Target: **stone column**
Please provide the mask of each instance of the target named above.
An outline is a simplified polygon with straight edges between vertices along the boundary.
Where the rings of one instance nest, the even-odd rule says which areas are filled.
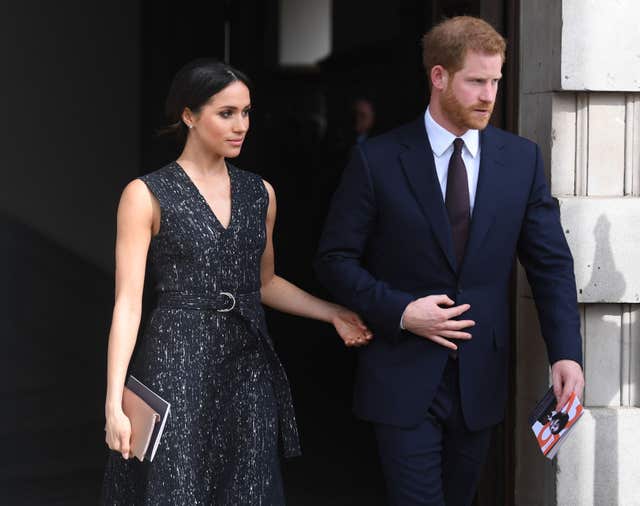
[[[552,193],[559,201],[565,233],[575,260],[575,270],[582,323],[586,384],[584,400],[587,410],[553,463],[539,453],[527,421],[530,410],[544,392],[550,379],[533,300],[521,267],[518,274],[517,310],[516,435],[516,505],[640,505],[640,298],[640,29],[640,3],[635,0],[602,1],[586,0],[529,0],[521,2],[520,133],[538,143],[542,148]]]

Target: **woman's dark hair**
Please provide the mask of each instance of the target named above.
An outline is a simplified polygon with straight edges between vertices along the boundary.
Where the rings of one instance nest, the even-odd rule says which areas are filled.
[[[187,106],[193,113],[198,113],[202,106],[213,96],[234,82],[240,81],[250,89],[250,81],[246,75],[230,66],[214,59],[206,58],[201,58],[192,61],[183,66],[173,78],[165,104],[165,112],[170,124],[159,132],[163,134],[174,135],[182,143],[186,138],[188,130],[182,119],[182,113]]]

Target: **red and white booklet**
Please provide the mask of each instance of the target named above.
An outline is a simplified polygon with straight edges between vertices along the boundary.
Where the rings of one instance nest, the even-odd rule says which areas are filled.
[[[571,429],[583,413],[583,408],[577,395],[574,391],[568,400],[559,412],[555,410],[557,402],[553,390],[552,386],[530,414],[529,422],[542,452],[548,459],[553,459],[557,453],[561,445],[566,439]]]

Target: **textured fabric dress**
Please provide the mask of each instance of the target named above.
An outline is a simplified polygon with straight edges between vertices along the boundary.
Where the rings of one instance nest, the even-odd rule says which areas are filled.
[[[141,178],[159,202],[161,210],[160,230],[150,243],[149,260],[156,284],[157,301],[130,367],[131,373],[171,403],[171,412],[158,450],[152,462],[126,461],[117,452],[110,452],[103,485],[103,504],[110,505],[284,505],[279,463],[279,440],[285,457],[299,455],[299,444],[288,381],[270,340],[260,299],[260,260],[266,244],[266,216],[269,196],[260,177],[228,165],[231,188],[231,218],[226,230],[182,167],[175,162]]]

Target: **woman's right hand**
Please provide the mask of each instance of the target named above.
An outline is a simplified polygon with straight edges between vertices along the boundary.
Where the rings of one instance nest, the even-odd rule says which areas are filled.
[[[124,413],[121,409],[107,415],[105,428],[106,434],[105,439],[107,444],[110,449],[121,453],[124,459],[128,459],[130,455],[131,426],[129,418]]]

